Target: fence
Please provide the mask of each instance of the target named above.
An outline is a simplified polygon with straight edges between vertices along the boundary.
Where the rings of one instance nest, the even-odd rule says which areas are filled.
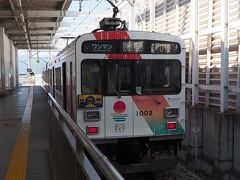
[[[54,170],[55,175],[57,180],[65,180],[69,179],[74,180],[80,179],[83,180],[88,179],[92,179],[96,180],[104,178],[110,180],[120,180],[124,179],[106,157],[99,150],[84,133],[73,121],[67,113],[58,105],[53,97],[48,93],[49,99],[49,117],[50,141],[49,139],[50,147],[50,154],[52,163]]]

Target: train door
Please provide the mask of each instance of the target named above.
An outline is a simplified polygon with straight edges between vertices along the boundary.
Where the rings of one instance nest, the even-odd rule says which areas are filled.
[[[53,66],[52,73],[53,73],[52,75],[52,79],[53,83],[52,81],[53,93],[53,97],[55,97],[55,68]]]
[[[70,62],[69,67],[69,76],[67,84],[68,89],[67,87],[67,94],[66,92],[67,96],[67,108],[66,106],[68,114],[72,117],[70,118],[73,118],[73,112],[72,97],[73,97],[72,94],[72,84],[73,86],[72,81],[73,76],[72,67],[72,62]]]
[[[62,71],[63,85],[63,107],[65,111],[66,109],[66,84],[67,86],[66,81],[66,63],[65,61],[62,65]]]
[[[104,101],[104,105],[106,124],[106,136],[133,136],[133,102],[131,96],[133,89],[134,84],[133,83],[133,70],[132,72],[133,64],[131,61],[121,60],[115,61],[108,60],[106,63],[107,72],[106,77],[107,86],[106,95]]]

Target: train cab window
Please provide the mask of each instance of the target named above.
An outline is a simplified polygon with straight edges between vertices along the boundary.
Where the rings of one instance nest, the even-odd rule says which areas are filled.
[[[81,77],[82,81],[81,84],[82,94],[102,94],[102,66],[100,61],[98,60],[84,60],[81,65],[81,73],[82,71]]]
[[[136,81],[136,93],[139,94],[178,94],[181,90],[181,64],[179,60],[143,60],[137,62]]]
[[[131,76],[132,70],[131,72],[132,63],[129,61],[114,60],[114,61],[109,60],[108,62],[107,60],[107,95],[128,95],[131,93],[132,85],[131,81],[132,75]]]

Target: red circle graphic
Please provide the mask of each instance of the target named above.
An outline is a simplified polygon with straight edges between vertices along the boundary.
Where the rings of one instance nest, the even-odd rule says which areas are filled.
[[[113,106],[115,112],[118,113],[123,113],[124,112],[126,108],[126,104],[122,101],[118,101],[114,104],[114,108]]]

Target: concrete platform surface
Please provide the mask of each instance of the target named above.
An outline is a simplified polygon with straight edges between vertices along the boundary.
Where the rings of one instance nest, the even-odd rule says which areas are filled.
[[[10,95],[0,96],[0,179],[3,180],[19,179],[36,180],[48,180],[53,179],[53,173],[50,166],[49,156],[48,131],[48,114],[47,95],[40,86],[28,87],[21,86],[16,89]]]

